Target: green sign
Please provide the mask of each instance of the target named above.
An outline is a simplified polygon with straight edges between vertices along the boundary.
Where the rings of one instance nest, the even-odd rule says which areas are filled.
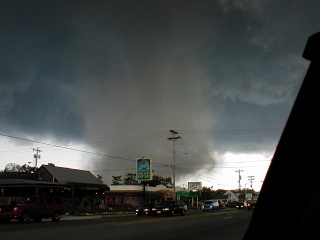
[[[190,192],[182,191],[178,191],[177,190],[176,195],[179,195],[181,197],[201,197],[201,191],[195,191],[197,192],[189,191]]]
[[[137,160],[137,175],[137,180],[152,180],[151,159],[152,158],[140,158],[138,159]]]

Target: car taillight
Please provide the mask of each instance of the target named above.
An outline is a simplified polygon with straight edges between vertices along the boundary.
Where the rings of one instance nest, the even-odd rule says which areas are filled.
[[[13,210],[13,212],[17,213],[21,211],[20,210],[19,207],[14,207]]]

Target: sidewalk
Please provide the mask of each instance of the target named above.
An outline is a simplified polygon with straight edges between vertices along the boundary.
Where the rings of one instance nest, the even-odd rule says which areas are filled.
[[[74,215],[64,214],[66,215],[61,215],[61,220],[59,221],[77,220],[95,219],[97,219],[107,217],[115,217],[129,215],[134,215],[134,213],[116,212],[105,212],[107,213],[95,214],[88,214]]]

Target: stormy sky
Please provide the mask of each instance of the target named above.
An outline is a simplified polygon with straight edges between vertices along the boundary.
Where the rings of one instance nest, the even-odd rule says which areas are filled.
[[[255,0],[188,0],[184,1],[172,0],[104,0],[57,0],[29,1],[1,0],[0,8],[0,169],[11,163],[35,165],[34,148],[41,150],[37,165],[53,163],[57,166],[83,169],[101,175],[105,183],[111,184],[112,176],[124,175],[136,171],[136,158],[151,157],[154,174],[172,178],[173,152],[175,152],[175,176],[177,185],[186,186],[188,182],[199,182],[208,187],[228,189],[239,188],[239,176],[241,172],[241,187],[252,185],[255,190],[259,190],[309,64],[302,56],[308,37],[319,31],[320,2],[316,0],[297,1]],[[167,139],[174,136],[181,137],[175,141]],[[175,130],[178,134],[173,136],[169,130]],[[253,176],[254,182],[247,181]]]

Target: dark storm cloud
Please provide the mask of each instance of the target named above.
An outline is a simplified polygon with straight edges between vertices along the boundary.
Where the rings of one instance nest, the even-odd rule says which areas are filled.
[[[8,131],[16,134],[20,133],[37,136],[41,135],[45,133],[57,138],[58,136],[65,139],[78,137],[82,135],[83,123],[82,116],[74,110],[72,97],[66,91],[69,85],[74,83],[73,72],[70,66],[72,62],[69,53],[74,37],[70,28],[58,17],[63,15],[54,6],[45,4],[46,1],[42,2],[23,2],[19,1],[8,5],[5,1],[1,3],[1,28],[2,32],[1,43],[0,71],[2,103],[1,121],[4,126],[8,126]]]
[[[60,142],[77,141],[82,142],[105,154],[133,160],[144,155],[151,155],[156,163],[160,163],[158,171],[168,172],[168,166],[172,161],[172,142],[168,141],[169,129],[177,129],[185,139],[186,144],[195,144],[200,152],[194,152],[180,145],[180,152],[191,152],[187,155],[199,160],[204,152],[208,162],[213,163],[220,157],[214,151],[222,152],[230,150],[238,151],[255,148],[258,152],[275,146],[290,110],[304,75],[307,64],[301,57],[307,37],[318,30],[318,20],[319,4],[312,0],[294,4],[289,1],[152,1],[0,1],[0,44],[0,113],[1,133],[18,133],[36,137],[43,135],[52,137]],[[88,163],[90,169],[130,169],[134,162],[105,157]],[[245,136],[241,134],[217,136],[213,134],[198,134],[202,131],[250,130],[251,129],[276,129],[272,132],[247,132]],[[190,158],[183,158],[179,161],[192,162]]]
[[[30,85],[30,89],[23,92],[17,91],[13,93],[12,98],[13,102],[18,104],[7,113],[11,125],[19,126],[23,126],[23,129],[19,128],[15,130],[15,135],[20,131],[26,131],[27,128],[29,133],[39,134],[36,133],[46,133],[53,136],[59,135],[58,136],[63,139],[71,136],[76,137],[81,137],[82,130],[84,126],[78,113],[73,110],[67,93],[60,89],[57,83],[51,84],[50,80]]]

